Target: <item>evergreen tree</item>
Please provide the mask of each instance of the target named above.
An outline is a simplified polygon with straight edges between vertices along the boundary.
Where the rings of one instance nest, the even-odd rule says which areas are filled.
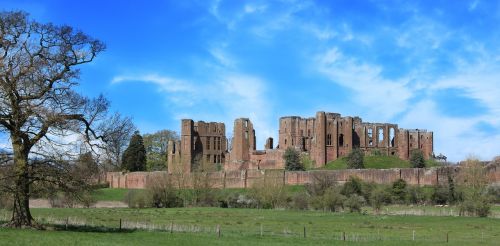
[[[123,155],[122,162],[122,169],[130,171],[146,171],[146,152],[142,136],[141,136],[137,130],[131,138],[128,148],[125,151]]]
[[[421,150],[417,149],[411,152],[410,161],[411,166],[414,168],[424,168],[425,166],[425,159],[423,154]]]
[[[347,167],[350,169],[360,169],[364,168],[364,154],[362,150],[358,148],[355,148],[348,154],[347,159]]]
[[[290,147],[285,150],[283,157],[285,161],[285,169],[291,171],[301,171],[305,170],[305,169],[300,159],[300,153],[296,150]]]

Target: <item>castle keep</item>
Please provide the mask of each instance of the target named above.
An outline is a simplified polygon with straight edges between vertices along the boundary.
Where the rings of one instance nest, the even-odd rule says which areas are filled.
[[[283,153],[287,148],[292,147],[310,156],[316,167],[323,167],[326,163],[347,155],[354,148],[360,148],[367,155],[374,153],[397,156],[402,159],[408,160],[412,150],[419,149],[423,152],[425,159],[433,156],[433,133],[425,130],[398,128],[398,124],[382,123],[365,123],[358,117],[342,116],[336,113],[317,112],[315,117],[303,118],[296,116],[290,116],[279,118],[279,138],[277,147],[273,150],[273,139],[268,137],[264,150],[257,150],[255,133],[252,122],[247,118],[236,119],[234,123],[233,136],[230,147],[225,134],[225,123],[206,122],[201,121],[197,122],[187,119],[182,120],[181,135],[181,140],[175,143],[169,141],[167,154],[168,168],[169,173],[179,172],[188,173],[196,169],[219,166],[227,170],[270,169],[284,169]]]

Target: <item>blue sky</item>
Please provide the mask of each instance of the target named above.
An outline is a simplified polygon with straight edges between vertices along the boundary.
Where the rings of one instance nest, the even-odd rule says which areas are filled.
[[[473,154],[486,160],[500,154],[500,23],[500,1],[307,1],[226,1],[222,0],[176,1],[48,1],[0,0],[0,8],[4,10],[25,10],[37,21],[71,25],[105,42],[108,48],[93,63],[82,66],[81,84],[77,90],[91,97],[102,93],[112,101],[112,110],[131,116],[143,134],[166,128],[179,131],[181,118],[226,122],[227,135],[231,135],[233,120],[238,117],[250,117],[254,124],[260,149],[268,135],[277,138],[278,118],[287,115],[312,116],[319,110],[361,117],[364,121],[397,123],[401,128],[425,128],[434,132],[435,152],[445,154],[454,162]]]

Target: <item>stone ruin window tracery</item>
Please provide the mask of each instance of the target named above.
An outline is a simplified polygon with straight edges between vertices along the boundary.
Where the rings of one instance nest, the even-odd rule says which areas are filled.
[[[332,140],[331,134],[327,134],[327,145],[332,145],[332,141],[331,138]]]
[[[206,149],[209,150],[210,150],[210,139],[211,141],[210,137],[207,137],[206,140],[206,145],[207,145]]]

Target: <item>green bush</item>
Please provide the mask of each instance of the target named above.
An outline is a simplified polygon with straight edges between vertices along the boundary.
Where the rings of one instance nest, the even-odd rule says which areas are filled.
[[[325,192],[328,189],[333,187],[337,184],[331,176],[325,173],[319,172],[312,172],[312,182],[305,185],[306,190],[310,196],[322,196]]]
[[[126,195],[125,198],[125,203],[127,203],[128,207],[131,208],[141,208],[150,207],[152,203],[152,199],[149,192],[141,190],[129,190]]]
[[[301,210],[307,210],[309,206],[309,197],[307,193],[305,192],[300,192],[293,195],[292,200],[290,204],[292,209]]]
[[[430,198],[432,203],[437,204],[443,205],[447,203],[450,196],[448,187],[440,185],[433,187],[433,191]]]
[[[295,149],[291,147],[288,147],[285,151],[283,158],[285,162],[285,169],[291,171],[304,171],[305,169],[300,157],[300,152]]]
[[[344,201],[344,206],[350,209],[348,210],[351,212],[361,212],[361,208],[365,203],[365,199],[361,196],[355,194],[353,195],[352,195]]]
[[[393,201],[395,202],[402,203],[406,201],[407,193],[407,183],[403,179],[399,179],[393,182],[391,192],[393,197]]]
[[[147,185],[148,198],[151,198],[151,201],[147,201],[147,203],[154,207],[159,208],[165,207],[168,208],[174,207],[178,207],[182,206],[182,201],[178,195],[178,191],[167,176],[159,176],[150,179]]]
[[[486,191],[487,195],[491,197],[492,198],[492,202],[496,203],[500,203],[500,184],[491,184],[486,187]]]
[[[339,189],[337,188],[329,188],[325,193],[323,196],[323,203],[324,209],[334,212],[344,208],[344,203],[346,199],[346,197],[340,193]]]
[[[387,190],[387,189],[381,186],[376,187],[371,193],[370,199],[370,203],[373,209],[378,213],[381,209],[383,205],[390,204],[391,202],[391,195]]]
[[[411,167],[416,168],[425,168],[425,159],[422,151],[418,149],[414,149],[416,150],[411,151],[410,159],[410,163]]]
[[[357,195],[361,195],[363,194],[362,189],[362,182],[360,178],[354,176],[350,176],[349,179],[343,186],[341,193],[342,194],[349,197],[350,196],[355,194]]]
[[[411,204],[423,204],[430,199],[430,195],[427,195],[427,194],[424,189],[424,188],[417,186],[408,186],[407,191],[406,201]]]
[[[460,215],[476,216],[481,217],[486,217],[490,214],[491,210],[491,202],[490,197],[484,194],[483,194],[476,196],[467,198],[463,201],[459,203],[459,211]]]
[[[347,167],[350,169],[363,169],[364,167],[364,153],[361,149],[357,148],[354,148],[347,156],[346,161],[347,159]]]

